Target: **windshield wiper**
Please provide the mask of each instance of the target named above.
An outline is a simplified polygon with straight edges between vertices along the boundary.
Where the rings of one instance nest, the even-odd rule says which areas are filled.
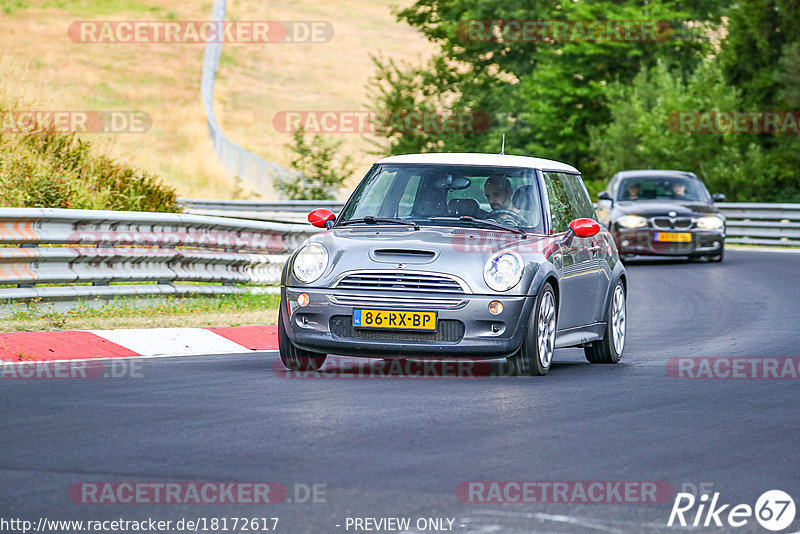
[[[419,230],[419,226],[416,222],[403,220],[401,219],[370,216],[366,216],[359,219],[353,219],[340,223],[339,226],[342,226],[359,223],[374,224],[398,224],[413,227],[415,230]]]
[[[458,217],[431,217],[430,220],[457,221],[473,222],[474,223],[482,224],[488,227],[500,229],[514,233],[523,236],[523,238],[527,238],[527,233],[520,229],[508,226],[495,221],[483,219],[477,219],[471,216],[465,215]]]

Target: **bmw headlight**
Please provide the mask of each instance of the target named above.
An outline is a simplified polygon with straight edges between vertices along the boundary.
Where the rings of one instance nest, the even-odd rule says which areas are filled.
[[[625,228],[641,228],[647,226],[647,221],[644,217],[636,215],[627,215],[620,217],[616,222],[621,226]]]
[[[522,277],[524,266],[522,258],[516,251],[504,250],[493,254],[486,262],[484,268],[484,279],[486,283],[492,290],[499,291],[506,291],[517,285]]]
[[[313,242],[303,247],[296,255],[294,260],[293,269],[294,276],[300,281],[304,283],[311,283],[318,279],[324,272],[328,264],[329,258],[327,250],[323,245]]]
[[[697,227],[700,229],[709,230],[721,228],[723,225],[723,220],[716,216],[703,216],[698,219],[697,223]]]

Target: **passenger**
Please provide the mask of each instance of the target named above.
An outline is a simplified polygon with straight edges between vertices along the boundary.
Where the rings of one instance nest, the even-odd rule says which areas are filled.
[[[688,200],[689,198],[685,191],[687,187],[685,183],[677,182],[673,182],[671,186],[673,197],[678,200]]]

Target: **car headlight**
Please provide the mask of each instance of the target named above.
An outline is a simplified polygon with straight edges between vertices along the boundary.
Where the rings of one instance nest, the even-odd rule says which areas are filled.
[[[703,216],[698,219],[697,223],[697,227],[700,229],[708,230],[721,228],[724,225],[722,219],[716,216]]]
[[[516,251],[504,250],[493,254],[486,262],[484,268],[484,279],[486,283],[492,290],[499,291],[506,291],[517,285],[522,277],[524,266],[522,258]]]
[[[296,255],[294,260],[293,269],[294,276],[300,281],[304,283],[310,283],[318,279],[323,273],[327,267],[329,258],[328,253],[325,247],[318,243],[310,243],[302,248]]]
[[[647,226],[647,221],[644,217],[636,215],[626,215],[619,218],[616,222],[621,226],[627,228],[641,228]]]

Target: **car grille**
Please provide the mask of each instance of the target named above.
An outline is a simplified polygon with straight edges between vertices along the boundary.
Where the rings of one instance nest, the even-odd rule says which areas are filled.
[[[408,271],[402,272],[388,271],[390,272],[359,272],[346,275],[333,286],[338,289],[361,289],[430,292],[465,293],[464,289],[457,280],[448,276],[433,273]]]
[[[330,318],[329,325],[331,333],[337,338],[343,338],[373,340],[406,341],[424,341],[459,342],[464,337],[465,327],[463,322],[455,320],[438,320],[437,331],[431,332],[360,329],[353,328],[351,316],[337,315]]]
[[[412,308],[417,309],[421,308],[430,309],[456,309],[465,306],[468,301],[463,298],[443,298],[412,296],[398,294],[390,296],[382,295],[380,299],[381,305],[390,306],[394,308]],[[344,294],[326,294],[327,299],[334,304],[349,306],[370,306],[375,305],[376,301],[375,296],[371,296]]]
[[[654,217],[652,220],[653,227],[665,229],[691,229],[693,225],[692,219],[687,217],[676,218],[660,217]]]

